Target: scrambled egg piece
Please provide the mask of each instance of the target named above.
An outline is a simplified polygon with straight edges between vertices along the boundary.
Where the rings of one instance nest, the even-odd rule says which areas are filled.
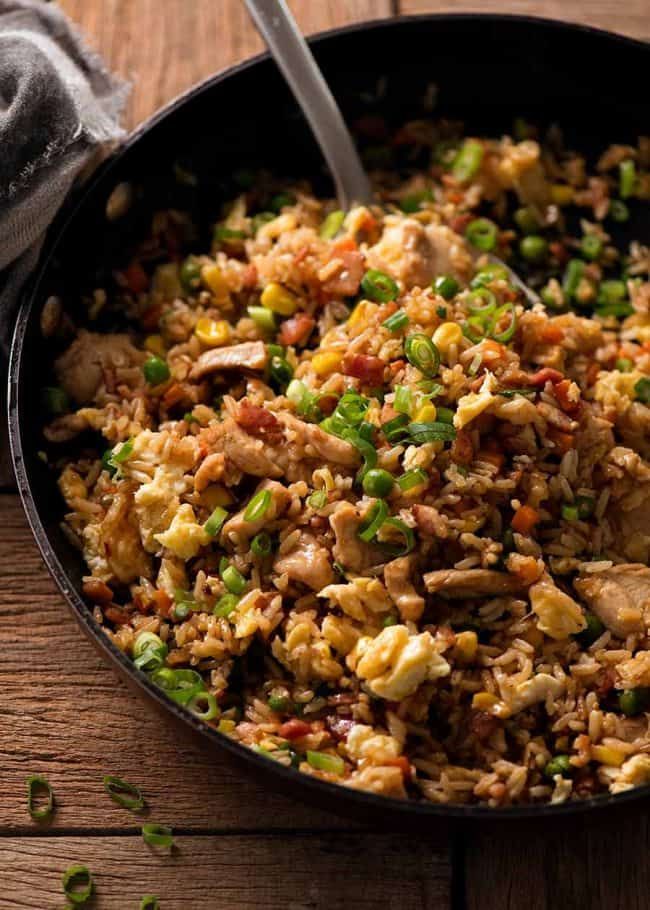
[[[456,412],[453,419],[453,424],[456,429],[461,429],[476,418],[490,406],[494,400],[493,392],[496,387],[496,381],[494,375],[488,371],[478,393],[471,392],[463,396],[459,399]]]
[[[185,560],[195,557],[202,546],[206,546],[212,540],[202,526],[197,523],[193,509],[190,504],[185,503],[180,506],[173,519],[167,531],[154,535],[157,541],[176,555]]]
[[[322,635],[331,646],[340,654],[347,655],[354,647],[361,636],[361,632],[357,629],[351,621],[344,617],[340,617],[332,615],[327,615],[322,622]]]
[[[446,676],[451,672],[449,665],[436,649],[434,640],[428,631],[411,637],[406,625],[396,625],[384,629],[376,638],[362,637],[347,659],[348,666],[361,678],[366,680],[371,691],[378,696],[393,701],[399,701],[414,693],[423,682]]]
[[[356,723],[351,729],[347,738],[347,750],[350,757],[356,761],[360,767],[367,765],[381,765],[388,761],[393,760],[399,756],[402,750],[401,744],[393,737],[389,735],[376,733],[372,727]]]
[[[610,788],[612,793],[617,793],[638,786],[650,783],[650,755],[644,754],[637,754],[625,761],[621,768],[619,773]]]
[[[250,637],[259,631],[267,638],[272,624],[264,612],[268,605],[273,610],[279,610],[282,600],[281,595],[276,595],[271,604],[267,604],[267,599],[258,587],[243,596],[237,605],[230,619],[235,622],[235,639]],[[282,618],[279,613],[274,625]]]
[[[562,693],[564,686],[561,681],[546,673],[539,673],[528,680],[515,686],[509,697],[504,699],[514,714],[544,700],[556,698]]]
[[[650,651],[639,651],[633,658],[623,661],[617,665],[616,670],[620,684],[620,688],[626,688],[646,687],[650,686]]]
[[[634,386],[643,375],[637,369],[626,373],[615,370],[610,371],[601,371],[594,386],[594,398],[605,407],[612,407],[617,408],[620,404],[626,410],[635,398]]]
[[[529,593],[532,608],[537,616],[537,625],[540,630],[552,638],[558,640],[564,639],[583,630],[586,626],[586,621],[578,603],[558,588],[546,573],[539,581],[531,586]]]
[[[293,673],[299,682],[306,682],[313,679],[338,680],[343,673],[343,668],[332,656],[330,645],[321,635],[321,631],[314,620],[316,612],[306,611],[302,613],[291,613],[287,622],[285,638],[284,642],[278,635],[270,644],[273,656]]]
[[[383,584],[376,578],[360,578],[353,579],[349,584],[329,585],[321,590],[317,596],[328,598],[332,606],[339,606],[343,612],[357,621],[364,622],[371,618],[368,614],[384,613],[389,612],[392,606],[392,602]]]

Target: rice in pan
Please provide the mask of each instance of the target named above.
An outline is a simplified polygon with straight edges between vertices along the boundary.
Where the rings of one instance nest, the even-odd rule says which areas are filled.
[[[67,508],[65,526],[89,566],[83,589],[106,633],[169,696],[232,738],[283,764],[346,786],[397,797],[495,806],[576,799],[650,783],[650,567],[650,251],[638,241],[622,249],[610,237],[650,199],[650,139],[608,149],[592,167],[558,140],[462,138],[451,125],[416,122],[405,125],[383,151],[432,162],[419,169],[376,170],[377,205],[340,212],[332,200],[316,198],[306,184],[280,185],[263,174],[229,205],[206,252],[192,246],[192,225],[180,211],[159,212],[134,258],[88,300],[88,324],[74,329],[55,364],[58,385],[46,391],[55,417],[45,430],[50,443],[68,442],[83,431],[74,459],[51,453]],[[131,332],[106,334],[93,331],[93,319],[112,310],[131,315]],[[532,306],[490,256],[505,258],[541,296]],[[43,327],[62,334],[70,322],[51,299]]]

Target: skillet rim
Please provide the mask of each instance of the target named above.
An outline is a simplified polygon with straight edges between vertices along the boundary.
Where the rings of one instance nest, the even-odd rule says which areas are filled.
[[[323,807],[342,816],[361,815],[366,808],[373,819],[381,815],[407,826],[430,819],[451,819],[454,823],[546,820],[579,815],[589,810],[612,808],[650,798],[650,784],[614,794],[607,793],[586,799],[556,804],[530,804],[499,808],[476,805],[441,804],[403,800],[344,787],[280,765],[232,740],[169,699],[105,635],[62,565],[42,523],[25,464],[20,413],[22,390],[20,384],[27,327],[36,304],[37,293],[55,252],[79,210],[107,179],[111,172],[138,141],[161,121],[172,115],[188,101],[214,89],[221,83],[268,60],[269,52],[263,52],[219,71],[179,94],[132,131],[123,143],[100,167],[59,213],[48,231],[37,268],[22,291],[11,347],[8,375],[8,417],[10,450],[22,505],[43,560],[82,630],[119,673],[176,721],[248,766],[259,771],[265,788],[272,777],[279,777],[283,784],[282,792],[292,798],[305,796],[305,802]],[[629,46],[650,56],[650,42],[585,24],[527,15],[492,13],[426,13],[369,20],[319,32],[308,38],[309,45],[318,45],[357,32],[395,28],[420,23],[478,21],[486,23],[514,22],[534,29],[538,24],[554,30],[594,37]]]

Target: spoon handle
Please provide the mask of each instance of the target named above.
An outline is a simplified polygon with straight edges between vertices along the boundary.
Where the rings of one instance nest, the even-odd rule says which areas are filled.
[[[371,187],[352,139],[337,104],[292,16],[284,0],[244,0],[255,24],[297,100],[309,124],[325,158],[335,185],[337,197],[342,208],[347,209],[354,203],[370,203],[373,198]]]

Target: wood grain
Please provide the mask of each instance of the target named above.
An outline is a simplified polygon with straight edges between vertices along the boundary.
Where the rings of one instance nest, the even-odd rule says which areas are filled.
[[[415,14],[429,12],[443,13],[478,12],[511,13],[534,15],[571,22],[576,22],[606,29],[638,38],[650,39],[650,0],[624,0],[623,4],[610,0],[581,0],[569,4],[564,0],[442,0],[435,2],[428,0],[400,0],[400,12],[406,14]]]
[[[92,910],[137,910],[141,896],[153,893],[159,896],[162,910],[347,910],[375,910],[378,906],[390,910],[439,910],[449,904],[449,881],[446,867],[425,838],[414,843],[393,835],[310,835],[292,836],[210,837],[178,836],[173,853],[155,852],[146,846],[139,836],[106,837],[90,840],[78,837],[44,838],[8,838],[0,840],[0,881],[3,885],[0,905],[8,910],[48,910],[62,906],[61,874],[68,866],[79,863],[87,866],[94,875],[96,897],[92,902]]]
[[[86,36],[89,44],[102,55],[108,66],[132,83],[132,91],[125,117],[126,124],[132,128],[173,97],[209,75],[262,50],[262,43],[252,26],[242,0],[115,0],[61,0],[61,5]],[[391,0],[290,0],[290,5],[303,31],[308,34],[339,25],[391,15]]]

